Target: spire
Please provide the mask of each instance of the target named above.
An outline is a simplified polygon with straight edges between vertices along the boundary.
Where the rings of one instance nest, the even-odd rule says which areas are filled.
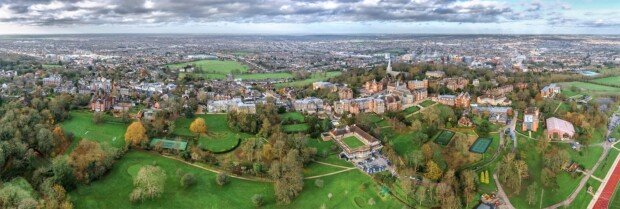
[[[388,61],[387,72],[392,72],[391,62],[391,58],[388,58]]]

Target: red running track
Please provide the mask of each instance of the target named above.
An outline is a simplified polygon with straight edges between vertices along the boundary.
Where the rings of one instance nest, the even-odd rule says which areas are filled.
[[[605,187],[600,195],[597,200],[593,208],[594,209],[605,209],[609,208],[609,202],[612,197],[615,190],[620,180],[620,163],[618,163],[614,169],[614,170]]]

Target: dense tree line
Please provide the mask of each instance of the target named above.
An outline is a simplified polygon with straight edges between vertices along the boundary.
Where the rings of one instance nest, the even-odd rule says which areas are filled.
[[[228,127],[236,131],[245,132],[254,134],[258,134],[260,131],[260,135],[264,137],[268,136],[280,129],[280,118],[278,114],[278,109],[273,99],[269,97],[264,104],[262,103],[256,104],[256,114],[248,113],[245,112],[229,111],[227,115],[227,119]]]
[[[66,197],[66,192],[74,189],[77,183],[88,183],[102,176],[112,165],[115,159],[122,155],[122,150],[112,148],[106,144],[100,144],[94,141],[82,140],[70,154],[66,155],[69,146],[74,139],[73,134],[63,130],[58,124],[69,117],[68,111],[82,105],[84,99],[80,96],[58,95],[52,98],[39,97],[36,92],[22,100],[9,102],[0,106],[0,168],[0,181],[5,182],[19,182],[17,187],[3,187],[7,196],[0,195],[0,207],[5,208],[17,207],[22,208],[72,208],[71,204]],[[22,190],[29,187],[36,191],[36,195],[22,195]]]

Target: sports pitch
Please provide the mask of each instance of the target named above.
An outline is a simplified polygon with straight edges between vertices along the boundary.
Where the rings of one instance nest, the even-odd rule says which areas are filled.
[[[448,145],[450,141],[454,135],[454,132],[450,131],[443,130],[439,135],[438,135],[434,141],[436,143],[440,145],[444,146]]]
[[[482,154],[486,152],[488,148],[491,144],[492,143],[492,139],[490,138],[478,138],[470,148],[469,151],[475,153]]]

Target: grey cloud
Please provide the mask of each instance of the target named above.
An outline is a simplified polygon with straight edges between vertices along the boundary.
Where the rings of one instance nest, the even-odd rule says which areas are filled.
[[[371,1],[366,2],[362,0],[152,0],[153,8],[146,8],[146,0],[7,0],[0,2],[0,8],[8,8],[10,15],[0,15],[0,22],[7,22],[36,25],[107,24],[162,23],[204,22],[215,22],[219,21],[232,22],[277,23],[302,23],[344,21],[362,22],[367,21],[418,22],[430,21],[472,23],[520,20],[539,16],[526,14],[541,10],[541,3],[534,3],[520,11],[515,11],[511,6],[500,2],[490,1],[429,0],[425,1],[399,0],[381,0],[374,6]],[[50,8],[44,12],[38,12],[32,7]],[[93,4],[97,7],[78,7],[77,4]]]

